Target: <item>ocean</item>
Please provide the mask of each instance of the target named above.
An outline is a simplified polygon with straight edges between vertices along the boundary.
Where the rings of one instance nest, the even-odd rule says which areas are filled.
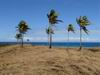
[[[79,47],[80,46],[80,42],[68,42],[70,43],[64,42],[52,42],[52,46],[57,47]],[[100,47],[100,42],[83,42],[82,45],[84,47]],[[40,46],[48,46],[49,45],[48,42],[23,42],[26,44],[30,44]],[[10,45],[17,44],[17,42],[0,42],[0,45]],[[20,43],[19,42],[19,44],[20,44]]]

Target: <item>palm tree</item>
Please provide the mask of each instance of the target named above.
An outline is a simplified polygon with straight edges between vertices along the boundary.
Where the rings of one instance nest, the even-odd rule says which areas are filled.
[[[19,33],[20,35],[21,33],[22,39],[21,37],[22,43],[22,45],[21,45],[23,48],[23,42],[24,34],[26,34],[26,32],[30,29],[25,21],[22,20],[22,22],[21,20],[17,27],[17,29]]]
[[[17,44],[18,42],[18,40],[22,39],[22,34],[18,33],[17,33],[15,37],[17,40]]]
[[[58,15],[55,10],[52,9],[50,12],[50,13],[47,14],[47,15],[49,22],[49,30],[50,28],[49,33],[49,39],[50,41],[49,48],[52,48],[52,43],[51,45],[52,41],[52,34],[50,30],[52,30],[52,26],[58,23],[58,22],[62,22],[62,20],[58,20],[57,17],[58,19]]]
[[[88,34],[88,30],[87,30],[86,26],[90,25],[90,22],[86,16],[80,16],[80,17],[76,19],[76,21],[80,28],[80,51],[82,48],[82,30],[87,34]]]
[[[67,32],[68,30],[68,43],[69,41],[69,32],[71,32],[75,33],[74,30],[74,28],[72,24],[69,24],[68,27]]]

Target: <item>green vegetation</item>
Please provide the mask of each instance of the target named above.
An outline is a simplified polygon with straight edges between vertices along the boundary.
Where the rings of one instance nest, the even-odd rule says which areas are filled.
[[[18,35],[17,33],[15,37],[17,40],[17,44],[18,42],[18,41],[22,39],[22,34],[18,33]]]
[[[48,29],[49,33],[48,31],[49,37],[49,48],[52,48],[52,29],[53,31],[52,26],[53,26],[59,22],[62,22],[62,20],[58,20],[57,17],[58,19],[58,15],[56,11],[52,9],[50,12],[50,13],[47,14],[47,15],[49,22],[49,28],[48,26],[49,30]]]
[[[71,32],[75,33],[74,28],[72,24],[69,24],[67,29],[68,33],[68,43],[69,41],[69,32]]]
[[[16,34],[16,38],[19,39],[21,39],[21,45],[23,48],[23,42],[24,34],[26,34],[26,32],[30,29],[25,21],[22,20],[18,25],[17,28],[18,34]]]
[[[59,23],[57,22],[64,22],[62,20],[58,20],[58,16],[57,12],[53,9],[47,14],[48,22],[49,20],[49,25],[47,29],[46,30],[47,36],[48,34],[49,48],[52,48],[52,34],[54,34],[53,26],[56,26],[54,25]],[[76,18],[76,21],[80,28],[80,51],[82,48],[82,29],[87,35],[88,33],[88,31],[86,27],[89,25],[90,25],[90,23],[87,17],[88,16],[81,16],[78,18]],[[23,48],[23,42],[24,34],[26,34],[26,32],[30,29],[25,21],[22,20],[18,25],[17,28],[18,33],[17,33],[15,37],[17,40],[18,43],[18,40],[21,40],[21,45]],[[68,33],[68,43],[69,41],[69,32],[71,32],[75,33],[75,32],[74,28],[72,24],[69,24],[67,29]],[[29,39],[26,40],[29,41]]]
[[[80,28],[80,51],[82,48],[82,30],[87,34],[88,34],[88,30],[87,30],[86,26],[90,25],[90,23],[87,17],[85,16],[80,16],[80,17],[76,19],[76,21]]]

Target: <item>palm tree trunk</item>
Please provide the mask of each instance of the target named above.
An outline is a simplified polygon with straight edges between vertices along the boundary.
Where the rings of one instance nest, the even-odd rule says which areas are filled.
[[[82,48],[82,27],[80,27],[80,51]]]
[[[17,40],[17,45],[18,43],[18,38]]]
[[[24,45],[23,41],[23,37],[24,37],[22,33],[21,45],[22,49],[23,47],[23,43]]]
[[[23,37],[22,39],[22,48],[23,46]]]
[[[51,28],[51,24],[49,22],[49,29],[50,27],[49,34],[49,47],[51,50],[52,46],[52,37]]]
[[[50,32],[50,43],[49,48],[52,48],[52,34]]]
[[[68,41],[67,45],[70,45],[69,44],[69,30],[68,32]],[[70,48],[68,46],[66,47]]]
[[[49,46],[49,34],[47,34],[47,35],[48,40],[47,38],[48,42],[47,40],[48,44]]]

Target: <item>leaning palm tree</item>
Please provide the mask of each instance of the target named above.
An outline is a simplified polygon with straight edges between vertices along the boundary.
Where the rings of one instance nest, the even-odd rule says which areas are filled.
[[[50,30],[52,30],[52,26],[58,23],[58,22],[62,22],[62,20],[58,20],[57,17],[58,19],[58,15],[56,11],[52,9],[50,12],[50,13],[47,14],[47,15],[49,22],[49,30],[50,28],[49,33],[49,39],[50,41],[49,48],[52,48],[52,34]]]
[[[22,39],[22,45],[21,45],[23,48],[23,42],[24,34],[26,34],[26,32],[30,29],[25,21],[22,20],[18,25],[17,28],[18,32],[21,34],[22,38],[21,41]]]
[[[90,23],[87,17],[85,16],[80,16],[80,17],[76,19],[77,24],[80,26],[80,51],[82,48],[82,30],[87,34],[88,34],[88,30],[87,30],[86,26],[90,25]]]
[[[18,41],[22,39],[22,35],[23,34],[17,33],[15,37],[17,40],[17,44],[18,42]]]
[[[69,24],[68,27],[67,32],[68,30],[68,43],[69,41],[69,32],[71,32],[75,33],[74,28],[72,24]]]

